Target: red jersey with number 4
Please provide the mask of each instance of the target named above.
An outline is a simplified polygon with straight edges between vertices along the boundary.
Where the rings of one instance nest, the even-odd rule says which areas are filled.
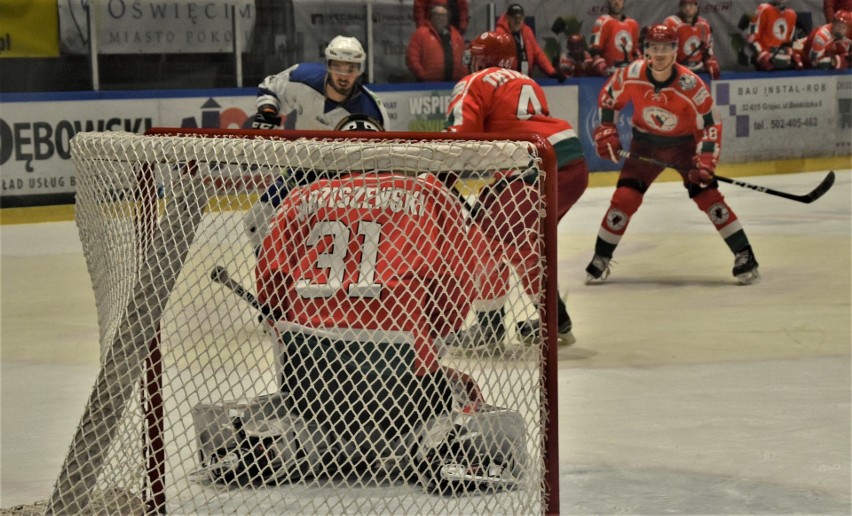
[[[671,15],[664,20],[665,24],[675,29],[678,37],[677,62],[684,65],[693,70],[699,69],[703,72],[703,61],[713,56],[713,45],[712,32],[708,20],[698,15],[692,23],[686,21],[678,15]]]
[[[664,84],[653,81],[646,61],[636,61],[626,68],[618,70],[605,85],[599,96],[602,122],[614,122],[615,112],[621,110],[631,102],[634,109],[632,124],[638,136],[647,135],[649,139],[664,143],[667,138],[679,139],[692,134],[698,143],[697,152],[718,154],[721,146],[721,121],[709,90],[701,78],[682,65],[674,64],[672,76]]]
[[[333,330],[332,334],[351,335],[353,330],[365,330],[376,342],[398,342],[402,338],[413,343],[417,354],[414,372],[419,375],[436,370],[438,357],[432,338],[459,330],[467,315],[472,299],[477,297],[477,280],[490,272],[485,264],[491,256],[477,227],[467,224],[458,199],[433,176],[414,177],[386,173],[354,175],[319,181],[292,191],[281,204],[261,247],[256,268],[258,300],[281,310],[285,320],[310,327]]]
[[[638,46],[639,26],[635,19],[625,17],[622,21],[608,14],[599,17],[592,29],[591,40],[589,49],[594,54],[601,55],[609,67],[621,67],[641,56]]]
[[[753,44],[758,52],[764,51],[771,52],[783,45],[791,43],[796,24],[797,16],[794,10],[787,8],[780,10],[772,4],[764,3],[759,5],[753,17],[749,28],[748,43]]]
[[[538,133],[549,141],[556,151],[558,167],[583,157],[581,145],[575,131],[567,121],[550,116],[550,112],[544,92],[538,84],[528,76],[514,70],[497,67],[491,67],[464,77],[454,88],[448,110],[446,125],[449,132],[491,132],[508,134],[522,132]]]

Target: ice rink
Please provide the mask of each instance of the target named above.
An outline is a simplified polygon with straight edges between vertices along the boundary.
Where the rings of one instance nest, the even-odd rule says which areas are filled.
[[[617,250],[611,276],[604,284],[586,286],[584,269],[592,255],[597,230],[614,187],[590,188],[559,226],[559,275],[574,323],[577,345],[559,351],[560,498],[563,514],[851,514],[852,376],[852,307],[852,172],[842,170],[833,189],[813,204],[803,204],[729,185],[721,187],[751,239],[763,279],[753,286],[739,286],[731,275],[733,257],[704,214],[697,210],[679,183],[654,184]],[[0,226],[2,269],[0,376],[0,508],[47,499],[97,372],[98,334],[94,301],[74,222]],[[745,178],[750,182],[797,194],[806,193],[822,180],[823,172]]]

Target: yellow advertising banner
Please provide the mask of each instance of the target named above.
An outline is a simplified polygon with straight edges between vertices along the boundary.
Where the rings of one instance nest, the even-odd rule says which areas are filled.
[[[58,8],[56,0],[0,0],[0,58],[41,57],[59,57]]]

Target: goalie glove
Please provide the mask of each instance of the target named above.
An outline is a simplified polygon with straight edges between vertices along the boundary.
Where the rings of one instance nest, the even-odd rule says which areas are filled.
[[[274,107],[270,105],[265,105],[260,107],[259,111],[253,118],[251,127],[254,129],[261,129],[266,130],[275,129],[279,127],[281,123],[281,118]]]
[[[688,177],[689,181],[698,185],[702,188],[708,187],[714,180],[714,175],[716,163],[716,158],[712,154],[706,153],[702,153],[694,156],[692,160],[692,167],[688,173]]]
[[[603,123],[594,130],[593,136],[598,156],[604,159],[609,159],[617,163],[619,162],[618,154],[622,148],[617,128],[613,123]]]

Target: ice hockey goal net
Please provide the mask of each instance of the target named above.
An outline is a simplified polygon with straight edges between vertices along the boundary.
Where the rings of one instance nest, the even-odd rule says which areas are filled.
[[[537,136],[463,136],[416,133],[293,133],[156,129],[145,135],[122,133],[79,133],[71,142],[77,181],[76,219],[96,299],[102,350],[101,369],[46,508],[50,514],[233,513],[242,514],[435,513],[558,513],[558,466],[556,429],[555,332],[546,332],[555,313],[554,168],[552,147]],[[431,173],[462,216],[462,236],[480,230],[481,210],[490,210],[489,250],[506,248],[506,235],[533,234],[524,275],[511,266],[503,295],[490,300],[504,312],[502,348],[445,346],[446,330],[424,329],[436,348],[441,381],[410,375],[411,341],[315,331],[316,313],[296,313],[258,301],[257,267],[262,253],[247,231],[255,215],[289,197],[270,200],[270,186],[288,184],[291,196],[306,184],[368,175],[394,174],[404,189]],[[314,264],[334,276],[334,264],[360,252],[360,262],[387,253],[416,257],[418,227],[397,228],[361,222],[361,231],[342,242],[326,225],[308,245],[326,245]],[[399,192],[383,198],[339,187],[304,199],[315,204],[300,208],[303,214],[326,206],[395,205],[420,210]],[[542,317],[544,332],[522,342],[516,334],[516,322]],[[500,178],[512,193],[495,206],[479,193]],[[486,294],[468,291],[473,308],[461,314],[464,330],[477,323],[477,304]],[[379,282],[388,277],[375,271],[407,265],[374,264],[372,269],[359,265],[358,273]],[[314,301],[341,286],[328,279],[321,290],[305,290]],[[416,259],[427,276],[448,256],[433,256],[432,261]],[[378,313],[349,315],[383,324]],[[292,365],[313,360],[318,369],[299,369]],[[343,380],[336,373],[352,368],[356,376]],[[448,235],[419,235],[440,244]],[[472,284],[484,289],[482,274]],[[522,232],[507,225],[525,223]],[[444,189],[450,176],[458,181]]]

